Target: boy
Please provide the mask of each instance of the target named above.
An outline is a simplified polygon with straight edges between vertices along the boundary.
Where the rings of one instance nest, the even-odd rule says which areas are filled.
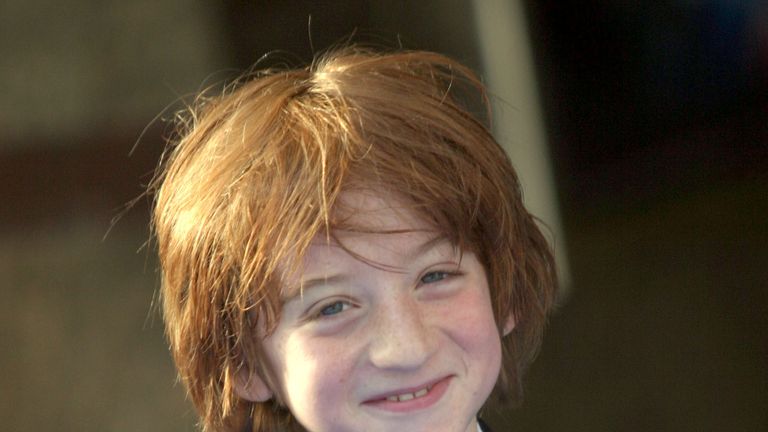
[[[551,253],[532,216],[524,209],[516,175],[500,145],[462,103],[461,96],[474,95],[487,105],[483,86],[469,69],[443,56],[426,52],[377,53],[349,47],[323,56],[306,69],[264,72],[225,95],[205,101],[189,119],[152,185],[157,189],[154,219],[163,276],[162,295],[167,333],[176,366],[207,431],[437,431],[474,432],[483,429],[476,416],[492,392],[505,401],[519,400],[522,375],[537,351],[546,317],[552,305],[556,283]]]

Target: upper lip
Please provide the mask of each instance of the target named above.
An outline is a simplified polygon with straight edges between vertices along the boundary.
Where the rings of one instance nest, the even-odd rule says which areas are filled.
[[[446,375],[419,385],[401,388],[396,390],[388,391],[378,394],[366,399],[364,403],[372,402],[385,399],[392,396],[396,396],[410,393],[414,393],[425,388],[433,386],[437,383],[451,376],[450,375]]]

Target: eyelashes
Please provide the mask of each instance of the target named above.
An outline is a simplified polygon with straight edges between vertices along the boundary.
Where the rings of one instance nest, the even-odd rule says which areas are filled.
[[[301,319],[303,322],[321,321],[335,318],[335,317],[344,313],[356,306],[355,302],[350,299],[336,296],[333,296],[328,298],[320,300],[308,308]]]
[[[436,270],[434,271],[430,271],[420,278],[420,282],[423,284],[431,284],[439,282],[450,278],[456,276],[460,275],[460,272],[454,271],[450,271]]]
[[[340,313],[352,307],[351,303],[347,301],[343,300],[337,300],[321,307],[321,308],[317,314],[316,313],[317,317],[323,317],[332,316]]]

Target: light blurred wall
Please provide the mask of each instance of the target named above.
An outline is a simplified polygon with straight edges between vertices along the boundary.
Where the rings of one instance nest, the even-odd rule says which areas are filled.
[[[64,145],[63,137],[83,137],[111,127],[142,126],[174,99],[197,90],[209,75],[221,69],[229,54],[222,34],[220,2],[187,0],[140,1],[52,0],[5,0],[0,7],[0,82],[3,91],[0,100],[0,147],[25,146],[34,143],[49,145]]]
[[[182,0],[146,1],[7,1],[0,2],[0,239],[0,428],[19,432],[44,430],[85,431],[192,430],[196,420],[175,375],[162,333],[156,302],[158,279],[152,248],[142,247],[148,238],[146,199],[110,230],[111,222],[125,204],[141,193],[163,144],[163,121],[155,122],[144,139],[140,132],[167,106],[178,109],[177,99],[196,91],[213,75],[225,68],[230,54],[222,34],[220,3]],[[138,139],[139,147],[131,158],[127,155]]]

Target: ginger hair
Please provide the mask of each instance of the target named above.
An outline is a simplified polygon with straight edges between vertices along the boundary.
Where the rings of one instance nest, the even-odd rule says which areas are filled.
[[[507,317],[514,317],[515,329],[502,340],[503,368],[494,394],[514,403],[520,399],[522,374],[538,351],[545,322],[555,299],[556,278],[552,253],[535,220],[524,208],[519,182],[507,155],[493,138],[485,122],[472,114],[474,107],[481,106],[480,118],[490,118],[485,88],[472,70],[440,54],[419,51],[381,52],[349,46],[322,55],[306,68],[262,71],[249,77],[218,96],[204,97],[181,118],[178,136],[171,142],[149,189],[155,196],[153,219],[162,275],[161,297],[167,336],[179,376],[199,414],[204,431],[247,431],[302,430],[278,398],[261,404],[241,399],[234,392],[238,377],[258,374],[270,383],[269,365],[265,363],[260,340],[274,328],[280,317],[280,291],[284,265],[295,271],[314,236],[334,230],[334,209],[341,193],[357,186],[393,192],[462,249],[475,251],[486,269],[495,318],[500,332]]]

